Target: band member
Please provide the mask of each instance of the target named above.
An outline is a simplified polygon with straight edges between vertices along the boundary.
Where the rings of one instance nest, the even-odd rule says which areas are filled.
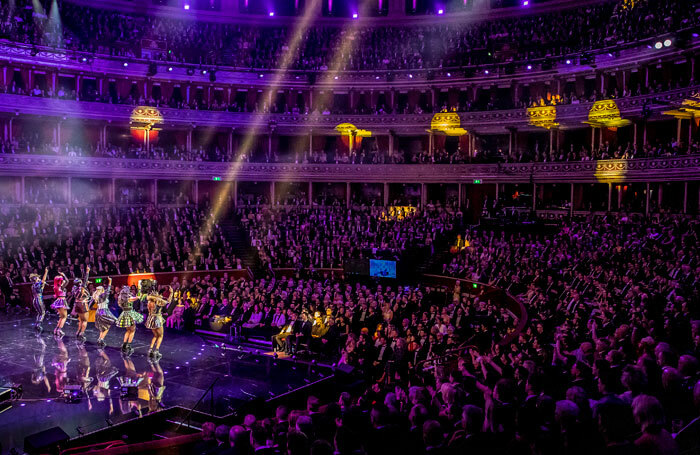
[[[86,339],[84,333],[87,328],[90,302],[91,298],[90,294],[87,289],[90,267],[87,265],[86,270],[85,280],[77,279],[74,280],[74,285],[72,290],[72,294],[74,298],[74,305],[73,312],[78,318],[78,328],[76,334],[76,338],[83,343]]]
[[[133,302],[139,300],[138,297],[132,296],[128,286],[124,286],[121,290],[118,299],[118,304],[122,311],[116,322],[117,327],[124,328],[126,329],[121,350],[125,354],[129,355],[133,353],[133,349],[131,345],[136,331],[136,324],[143,323],[143,315],[133,309]]]
[[[153,333],[153,337],[151,341],[150,348],[148,355],[151,359],[158,360],[163,356],[158,352],[163,339],[164,329],[164,318],[162,314],[162,309],[171,302],[174,294],[172,287],[169,287],[170,291],[168,299],[163,299],[157,292],[153,291],[147,296],[147,306],[149,314],[145,324],[147,328],[151,329]]]
[[[64,273],[60,273],[60,275],[55,277],[53,285],[55,299],[51,306],[51,308],[57,311],[59,319],[54,330],[54,335],[63,336],[64,334],[62,329],[66,321],[69,308],[70,308],[66,299],[66,288],[68,284],[68,280]]]
[[[97,305],[97,309],[95,317],[95,326],[99,331],[99,336],[96,344],[100,347],[104,347],[106,344],[104,340],[110,328],[117,320],[109,308],[109,297],[111,290],[112,279],[108,277],[108,285],[106,289],[102,286],[98,286],[93,294],[92,299]]]
[[[46,269],[42,279],[36,274],[30,274],[32,296],[33,294],[32,305],[37,313],[35,323],[35,330],[40,334],[43,330],[42,325],[46,311],[43,299],[43,290],[47,280],[48,269]]]

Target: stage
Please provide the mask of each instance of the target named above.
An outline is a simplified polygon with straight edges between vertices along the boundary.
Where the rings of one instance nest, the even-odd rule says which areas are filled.
[[[35,335],[32,316],[0,316],[0,387],[23,387],[22,399],[14,401],[11,408],[0,414],[0,446],[3,455],[13,448],[22,449],[25,436],[56,426],[61,427],[71,438],[172,406],[192,407],[217,377],[215,389],[213,410],[208,395],[196,409],[221,416],[229,414],[244,403],[256,399],[267,399],[319,380],[330,374],[329,370],[277,359],[237,349],[204,339],[200,336],[167,329],[161,349],[162,358],[158,363],[149,362],[147,354],[152,332],[139,325],[133,344],[135,351],[131,357],[123,357],[120,351],[124,331],[113,326],[106,338],[108,346],[101,351],[96,345],[97,334],[93,324],[89,324],[86,344],[80,344],[74,338],[76,323],[74,319],[64,328],[66,335],[61,341],[52,336],[57,316],[53,315],[44,323],[45,332],[40,336]],[[63,391],[73,392],[78,399],[72,403],[66,402]],[[132,384],[130,397],[122,397],[122,385]]]

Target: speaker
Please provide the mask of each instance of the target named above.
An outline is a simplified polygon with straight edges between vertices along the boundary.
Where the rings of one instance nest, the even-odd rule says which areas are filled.
[[[54,427],[25,437],[24,444],[24,451],[29,454],[50,453],[58,453],[62,445],[63,445],[69,440],[69,436],[59,427]]]

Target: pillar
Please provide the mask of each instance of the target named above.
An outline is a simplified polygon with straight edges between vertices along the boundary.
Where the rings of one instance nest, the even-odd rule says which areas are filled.
[[[463,193],[463,185],[464,184],[460,183],[458,185],[458,207],[462,207]]]
[[[158,206],[158,189],[157,185],[158,179],[156,179],[153,181],[152,192],[153,202],[154,206]]]
[[[687,213],[687,209],[688,191],[688,181],[684,182],[684,187],[683,206],[683,212],[684,214]]]
[[[646,186],[646,192],[645,197],[646,195],[645,202],[645,215],[647,216],[649,215],[650,207],[650,185],[647,181]]]
[[[658,207],[660,209],[662,205],[663,199],[663,185],[660,181],[658,184],[657,208]]]
[[[351,184],[350,182],[346,182],[346,207],[349,208],[350,208],[351,204]]]
[[[434,133],[431,129],[429,132],[429,140],[428,149],[429,147],[428,154],[430,156],[432,156],[433,152],[434,137]]]
[[[425,183],[421,183],[421,207],[425,207],[427,203],[427,190],[426,192],[427,187]]]
[[[387,207],[389,204],[389,184],[385,182],[383,185],[383,203],[384,207]]]
[[[270,205],[273,206],[275,205],[275,183],[276,182],[272,181],[270,183]]]
[[[237,203],[238,195],[238,182],[239,181],[235,180],[232,182],[233,200],[233,204],[234,208],[237,207],[238,201]]]
[[[535,183],[533,183],[533,187],[532,206],[532,210],[536,210],[536,204],[537,188],[537,184]]]
[[[12,142],[13,138],[13,117],[10,117],[9,122],[8,134],[6,136],[7,140],[11,142]]]
[[[313,185],[311,181],[309,181],[308,184],[308,205],[311,206],[313,205],[313,199],[312,195],[313,189]]]
[[[112,177],[110,187],[110,193],[109,202],[112,204],[116,204],[116,179]]]
[[[612,209],[611,205],[612,203],[612,183],[608,183],[608,205],[607,203],[608,208],[608,212],[610,212]]]
[[[554,150],[554,130],[550,128],[549,133],[549,137],[550,143],[549,147],[550,153]]]
[[[233,129],[231,129],[228,134],[227,148],[227,152],[232,158],[233,156]]]
[[[570,185],[570,216],[574,217],[573,216],[574,208],[574,193],[575,193],[574,189],[574,185],[572,182]]]
[[[389,146],[388,154],[389,156],[393,156],[394,150],[394,136],[392,131],[390,129],[388,136],[388,148]]]
[[[273,131],[270,131],[269,135],[268,133],[268,157],[272,158],[272,137]]]
[[[633,146],[636,150],[637,144],[637,124],[635,121],[633,124]]]
[[[643,136],[642,145],[644,148],[647,144],[647,122],[645,121],[643,125]]]
[[[186,150],[189,152],[193,151],[192,150],[192,144],[193,128],[189,128],[187,132],[186,143]]]
[[[595,148],[595,127],[591,127],[591,150],[592,152]]]
[[[683,119],[679,118],[677,120],[677,143],[680,144],[681,142],[681,134],[682,124],[682,120]]]
[[[26,202],[25,183],[25,176],[21,176],[20,187],[20,202],[21,204],[25,204]]]
[[[495,184],[495,196],[496,202],[498,202],[500,194],[500,185],[497,181]]]
[[[313,131],[311,130],[309,130],[309,148],[308,150],[310,156],[313,152]]]
[[[512,155],[513,141],[513,130],[511,129],[509,129],[509,137],[508,152],[509,156]]]
[[[621,209],[622,207],[622,185],[619,185],[620,189],[618,192],[617,199],[618,209]]]
[[[198,186],[199,181],[195,179],[194,184],[194,202],[195,206],[199,206],[199,184]]]

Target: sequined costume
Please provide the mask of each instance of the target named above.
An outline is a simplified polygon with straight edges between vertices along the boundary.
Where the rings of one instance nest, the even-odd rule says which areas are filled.
[[[162,314],[162,310],[169,302],[163,299],[156,295],[157,296],[149,296],[148,299],[153,301],[154,303],[153,309],[149,308],[149,314],[145,324],[146,328],[153,329],[163,328],[165,320]]]
[[[89,310],[89,304],[91,299],[89,294],[83,285],[79,284],[77,289],[73,289],[74,301],[74,312],[77,314],[86,314]]]
[[[102,294],[96,299],[97,309],[95,317],[95,327],[101,332],[108,330],[113,324],[117,322],[117,317],[115,317],[109,308],[109,295],[111,291],[111,286],[108,286]]]
[[[124,328],[131,327],[144,321],[143,315],[133,309],[133,303],[131,300],[131,295],[129,290],[126,286],[120,293],[118,300],[118,304],[122,311],[122,312],[117,319],[116,323],[117,327]]]
[[[64,309],[69,310],[70,308],[66,299],[66,292],[67,280],[62,276],[58,276],[54,278],[54,295],[55,299],[51,306],[52,309]]]
[[[37,313],[36,318],[36,324],[38,325],[42,323],[45,317],[46,310],[43,298],[43,290],[45,285],[45,281],[41,280],[37,277],[31,285],[32,297],[32,305]]]

